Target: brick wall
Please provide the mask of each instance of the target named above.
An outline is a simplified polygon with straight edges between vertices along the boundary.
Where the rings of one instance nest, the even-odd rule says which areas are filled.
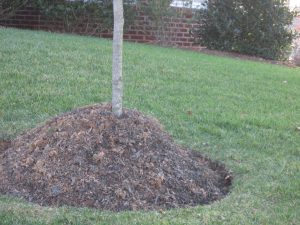
[[[300,32],[300,16],[297,16],[297,18],[295,18],[293,25],[295,30],[299,32]]]
[[[13,27],[25,29],[42,30],[57,32],[65,32],[63,21],[51,20],[41,15],[38,9],[29,6],[17,11],[15,16],[6,20],[0,20],[0,25],[9,27]],[[190,31],[197,26],[195,23],[191,23],[192,11],[187,9],[182,14],[182,18],[175,18],[169,21],[166,21],[166,26],[164,42],[170,45],[190,47],[194,45],[194,38]],[[151,25],[151,22],[147,16],[142,12],[138,11],[133,23],[129,28],[125,30],[124,36],[124,40],[143,43],[158,43],[162,41],[157,29]],[[95,23],[85,24],[81,27],[78,27],[71,32],[83,35],[91,35],[106,38],[112,38],[112,33],[108,31],[104,32],[91,32],[97,25],[100,21],[95,21]]]
[[[63,24],[58,21],[51,21],[40,14],[39,10],[36,9],[32,7],[28,6],[28,7],[18,10],[14,16],[6,20],[0,20],[0,25],[4,26],[11,27],[26,29],[40,30],[57,31],[62,31],[63,29]]]
[[[29,6],[17,11],[15,16],[9,19],[0,21],[0,25],[9,27],[13,27],[25,29],[42,30],[57,32],[65,32],[63,21],[51,20],[41,15],[38,9]],[[175,18],[167,22],[167,39],[164,41],[171,45],[183,47],[190,47],[195,45],[195,39],[191,33],[192,29],[197,27],[197,24],[191,22],[192,14],[192,10],[186,9],[182,14],[182,18]],[[141,12],[137,12],[137,14],[132,25],[124,32],[124,40],[143,43],[157,43],[161,41],[157,34],[158,31],[152,26],[148,17]],[[97,32],[93,33],[92,31],[100,21],[95,21],[95,23],[85,24],[71,32],[83,35],[91,35],[106,38],[112,38],[112,32]],[[300,32],[300,15],[293,24],[294,28]]]

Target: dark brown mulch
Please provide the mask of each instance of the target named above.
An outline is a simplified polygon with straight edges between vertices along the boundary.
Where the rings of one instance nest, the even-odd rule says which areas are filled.
[[[193,206],[200,204],[206,204],[222,198],[228,193],[232,178],[229,172],[223,166],[204,157],[198,152],[185,149],[177,145],[156,120],[145,116],[137,111],[125,109],[124,116],[118,119],[112,115],[110,104],[80,108],[52,119],[40,126],[25,133],[12,142],[12,146],[0,155],[0,192],[7,194],[23,197],[28,200],[43,205],[59,206],[64,205],[94,207],[101,209],[116,211],[141,209],[146,210],[167,209],[176,207]]]
[[[10,147],[11,146],[11,142],[6,140],[0,140],[0,154]]]

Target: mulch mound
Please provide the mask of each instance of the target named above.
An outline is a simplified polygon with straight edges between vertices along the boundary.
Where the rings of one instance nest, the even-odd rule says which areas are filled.
[[[59,206],[63,205],[89,207],[115,211],[130,210],[148,210],[167,209],[177,207],[192,206],[209,203],[222,198],[228,193],[232,178],[229,172],[223,166],[204,157],[198,152],[185,149],[175,144],[171,137],[165,132],[159,122],[143,115],[137,111],[125,109],[122,118],[115,118],[111,112],[111,105],[105,104],[81,108],[54,118],[18,137],[11,143],[11,147],[0,153],[0,192],[21,197],[44,206]]]

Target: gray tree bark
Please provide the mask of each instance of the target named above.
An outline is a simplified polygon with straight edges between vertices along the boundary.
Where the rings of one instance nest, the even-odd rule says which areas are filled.
[[[124,25],[123,4],[123,0],[113,0],[114,21],[113,36],[113,52],[112,75],[112,111],[115,116],[119,117],[121,116],[123,112],[122,107],[123,89],[122,72],[122,62],[123,40],[123,29]]]

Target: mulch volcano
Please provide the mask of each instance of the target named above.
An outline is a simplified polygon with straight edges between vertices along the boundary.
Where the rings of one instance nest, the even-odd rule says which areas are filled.
[[[9,148],[4,151],[0,152],[0,193],[21,197],[44,206],[59,206],[64,205],[86,207],[93,207],[105,210],[117,211],[130,210],[160,210],[178,207],[194,206],[200,204],[206,204],[222,198],[228,193],[232,178],[231,174],[220,163],[214,162],[203,156],[199,152],[185,149],[177,145],[164,130],[157,120],[145,116],[137,111],[125,109],[122,118],[117,118],[111,114],[111,105],[105,104],[80,108],[49,120],[44,124],[25,133],[14,140]]]

